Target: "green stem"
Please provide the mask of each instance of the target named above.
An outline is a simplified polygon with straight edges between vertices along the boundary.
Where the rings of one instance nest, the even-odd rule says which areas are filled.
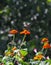
[[[24,41],[26,37],[26,33],[23,38],[22,42],[24,42]]]
[[[40,61],[39,59],[38,65],[42,62]]]
[[[15,35],[13,35],[13,42],[15,38]]]
[[[24,43],[23,43],[26,37],[26,33],[23,38],[21,45],[20,43],[20,49],[21,47]]]
[[[43,52],[44,48],[43,49],[42,47],[41,52]]]
[[[46,48],[44,55],[45,56],[47,52],[47,50]]]

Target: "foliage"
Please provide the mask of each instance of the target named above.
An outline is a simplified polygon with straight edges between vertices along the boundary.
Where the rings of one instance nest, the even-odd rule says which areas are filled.
[[[45,48],[42,52],[41,48],[42,49],[44,44],[41,44],[41,39],[44,38],[44,37],[49,39],[49,44],[47,45],[51,44],[50,41],[51,43],[51,0],[7,0],[3,1],[5,0],[0,0],[0,55],[4,55],[0,57],[0,61],[1,63],[5,62],[3,63],[6,65],[10,63],[13,65],[16,63],[12,62],[14,61],[17,63],[18,61],[18,64],[27,65],[29,65],[30,62],[31,64],[34,63],[36,64],[38,62],[32,59],[38,54],[42,54],[44,55],[45,53],[45,60],[43,57],[43,60],[40,61],[39,59],[38,64],[40,63],[40,65],[41,65],[42,62],[47,65],[48,65],[48,61],[50,64],[51,65],[51,49],[49,49],[45,50]],[[30,35],[25,35],[24,37],[24,34],[22,35],[19,34],[19,32],[25,29],[26,29],[30,31]],[[18,29],[18,34],[12,35],[14,34],[9,35],[11,34],[8,34],[10,30],[14,30],[15,28],[17,31]],[[50,57],[49,60],[46,60],[46,56],[49,56]],[[14,53],[12,49],[13,48],[17,50],[14,50]],[[34,49],[37,50],[35,54]],[[5,59],[3,60],[3,58],[7,58]],[[5,56],[6,51],[7,53]],[[5,57],[6,56],[8,57]],[[11,60],[12,58],[12,61]],[[44,60],[44,63],[43,61]]]
[[[24,34],[23,40],[21,40],[20,45],[18,45],[18,43],[15,43],[14,37],[15,38],[15,35],[16,33],[18,34],[16,31],[18,30],[15,30],[13,31],[13,30],[11,30],[12,33],[9,32],[11,35],[13,35],[12,41],[8,43],[8,45],[7,45],[7,50],[5,50],[5,52],[4,52],[4,56],[2,56],[0,57],[0,62],[1,62],[1,64],[4,64],[4,65],[15,65],[16,64],[17,65],[21,64],[21,65],[34,65],[35,64],[36,65],[36,64],[39,65],[42,64],[42,63],[46,65],[50,65],[51,64],[51,60],[49,56],[46,56],[47,52],[48,49],[51,49],[51,45],[49,44],[49,41],[48,38],[44,38],[41,41],[42,44],[43,44],[40,49],[40,47],[38,47],[39,49],[36,48],[37,46],[35,44],[33,44],[33,48],[31,46],[29,47],[27,44],[29,44],[30,42],[29,43],[25,43],[28,42],[25,39],[27,35],[27,34],[30,35],[30,33],[28,34],[29,31],[27,29],[26,32],[25,32],[19,35],[21,35]],[[23,48],[22,46],[26,46]],[[20,47],[18,48],[18,46]],[[24,31],[25,31],[25,28]],[[33,43],[33,42],[31,41]],[[16,32],[16,33],[15,32]],[[26,33],[26,34],[25,34]],[[26,42],[25,41],[26,41]],[[38,43],[37,43],[38,44]],[[28,46],[28,47],[27,47]],[[31,48],[32,48],[32,49]],[[31,49],[31,50],[30,50]]]

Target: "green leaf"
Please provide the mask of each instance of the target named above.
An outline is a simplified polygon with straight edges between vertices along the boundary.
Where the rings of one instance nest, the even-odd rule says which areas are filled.
[[[19,62],[23,65],[31,65],[28,63],[23,61]]]
[[[29,53],[25,50],[20,50],[20,53],[24,56],[25,56]]]
[[[0,10],[0,14],[4,13],[3,12],[3,10]]]
[[[40,12],[40,6],[37,6],[37,11]]]
[[[37,55],[40,54],[44,54],[41,52],[37,52],[36,56]]]
[[[47,0],[48,4],[49,2],[50,4],[51,0]]]
[[[27,45],[28,51],[31,52],[35,47],[36,40],[32,40],[28,42]]]
[[[6,65],[14,65],[13,62],[8,62],[10,61],[6,62]]]
[[[20,62],[22,62],[23,61],[20,56],[16,55],[13,57],[16,59]]]
[[[51,65],[51,59],[47,60],[44,62],[49,62]]]

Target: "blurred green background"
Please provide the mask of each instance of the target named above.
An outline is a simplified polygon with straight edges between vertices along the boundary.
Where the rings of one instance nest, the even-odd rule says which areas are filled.
[[[9,30],[14,29],[18,29],[16,30],[21,31],[25,28],[31,31],[30,37],[29,35],[26,39],[26,41],[30,41],[36,39],[36,43],[40,43],[41,38],[46,37],[48,37],[50,43],[51,41],[51,0],[0,0],[0,54],[3,54],[4,51],[7,47],[8,42],[11,41],[12,37],[11,39],[8,34]],[[22,39],[22,36],[21,36],[18,34],[17,33],[15,41],[17,42],[19,39]]]

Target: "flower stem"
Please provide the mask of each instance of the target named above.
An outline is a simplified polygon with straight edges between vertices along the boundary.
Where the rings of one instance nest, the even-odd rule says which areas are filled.
[[[47,50],[46,48],[44,55],[45,56],[47,52]]]
[[[43,49],[42,47],[41,52],[43,52],[44,48]]]
[[[15,38],[15,35],[13,35],[13,42]]]
[[[24,42],[24,41],[26,37],[26,33],[23,38],[22,42]]]
[[[20,49],[23,44],[24,46],[24,43],[23,43],[26,37],[26,33],[23,38],[22,43],[20,45]]]

